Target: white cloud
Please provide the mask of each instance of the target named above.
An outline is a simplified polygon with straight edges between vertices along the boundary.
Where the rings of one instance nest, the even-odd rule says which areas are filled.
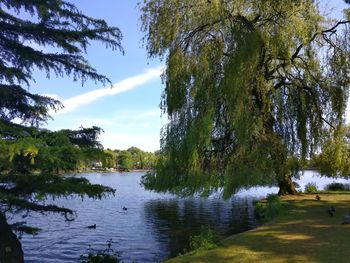
[[[59,96],[56,94],[43,94],[43,96],[51,98],[56,100],[60,100]]]
[[[100,135],[99,139],[105,148],[120,149],[126,149],[135,146],[146,151],[154,151],[159,149],[160,129],[166,118],[166,114],[161,114],[161,110],[155,107],[153,108],[143,109],[132,107],[119,109],[106,115],[93,114],[95,116],[89,116],[72,114],[63,115],[62,113],[66,113],[93,102],[98,99],[107,96],[111,96],[134,89],[143,84],[153,79],[160,77],[163,67],[157,67],[149,70],[142,74],[125,79],[113,85],[113,87],[103,88],[90,91],[77,96],[72,97],[63,101],[65,108],[57,113],[53,113],[55,119],[49,123],[50,129],[55,130],[65,128],[76,129],[81,126],[88,127],[95,125],[101,127],[105,132]],[[53,94],[44,94],[53,98],[58,98]]]
[[[111,87],[96,89],[70,98],[63,101],[64,109],[57,112],[51,112],[52,115],[56,115],[66,113],[74,110],[84,105],[89,104],[98,99],[107,96],[111,96],[131,90],[151,80],[160,76],[163,70],[163,66],[147,70],[145,73],[128,78],[121,81],[115,84]]]
[[[50,121],[50,129],[55,130],[66,128],[73,129],[77,129],[81,126],[86,127],[97,126],[101,127],[104,131],[99,137],[99,139],[105,148],[118,149],[127,149],[134,146],[146,151],[154,151],[159,149],[160,128],[164,124],[161,117],[161,110],[158,108],[152,108],[145,110],[134,110],[136,109],[116,111],[110,115],[101,117],[77,116],[57,116],[54,121]]]
[[[64,116],[64,120],[60,115],[56,117],[55,120],[62,119],[67,127],[71,127],[72,128],[79,124],[79,126],[89,127],[94,125],[99,126],[106,130],[116,128],[130,128],[139,127],[137,128],[145,127],[149,127],[153,124],[160,125],[162,121],[161,116],[161,112],[159,108],[153,108],[155,109],[143,110],[125,110],[117,111],[112,113],[107,116],[100,117],[78,116]]]

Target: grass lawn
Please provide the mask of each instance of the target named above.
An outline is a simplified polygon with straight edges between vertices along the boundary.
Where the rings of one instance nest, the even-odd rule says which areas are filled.
[[[289,203],[285,211],[272,221],[258,228],[239,234],[230,237],[224,240],[222,246],[211,250],[190,252],[190,253],[172,259],[167,262],[235,262],[336,262],[350,262],[350,225],[345,225],[341,224],[343,217],[350,212],[350,194],[319,194],[321,200],[317,201],[314,194],[303,194],[295,196],[288,196],[281,198],[285,201]],[[334,206],[336,210],[335,214],[332,218],[327,211],[330,206]]]

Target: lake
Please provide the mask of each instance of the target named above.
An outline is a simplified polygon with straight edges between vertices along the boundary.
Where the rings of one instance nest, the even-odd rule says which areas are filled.
[[[228,201],[221,200],[219,193],[206,199],[198,197],[180,198],[170,194],[160,194],[144,190],[140,185],[140,178],[145,173],[139,172],[121,173],[116,172],[112,173],[95,173],[79,174],[94,183],[110,186],[117,190],[115,196],[110,196],[101,200],[73,198],[60,198],[53,200],[48,200],[47,203],[54,203],[77,211],[75,220],[67,223],[62,216],[55,214],[43,215],[32,212],[25,220],[28,225],[40,227],[42,231],[37,236],[23,235],[21,240],[25,256],[25,262],[32,263],[44,262],[49,263],[78,262],[79,256],[87,251],[90,245],[95,249],[105,249],[107,240],[112,239],[112,248],[118,252],[123,262],[157,262],[167,258],[175,256],[188,249],[189,237],[200,233],[201,226],[209,226],[217,231],[220,235],[225,236],[244,231],[256,227],[258,223],[254,216],[253,201],[269,194],[278,192],[278,187],[259,187],[241,191]],[[314,172],[307,170],[298,182],[303,190],[307,182],[317,182],[318,189],[322,189],[324,185],[335,181],[328,178],[321,178]],[[96,229],[88,229],[87,225],[97,224]],[[349,180],[339,179],[336,181],[349,183]],[[123,206],[127,207],[127,211],[123,210]]]

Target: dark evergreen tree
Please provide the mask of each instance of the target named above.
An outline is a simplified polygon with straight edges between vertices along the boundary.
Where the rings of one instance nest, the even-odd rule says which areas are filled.
[[[92,80],[104,83],[110,83],[108,78],[100,74],[92,67],[84,56],[90,41],[98,41],[104,44],[109,48],[123,52],[120,41],[122,37],[120,30],[115,27],[111,27],[103,20],[86,16],[75,5],[63,0],[0,0],[0,150],[0,159],[4,161],[1,165],[11,162],[16,162],[22,172],[28,171],[28,166],[32,165],[39,153],[39,149],[44,145],[48,146],[49,142],[41,137],[44,131],[39,129],[39,125],[50,118],[49,111],[62,108],[61,102],[48,97],[32,93],[27,89],[29,84],[33,82],[33,71],[37,69],[42,70],[49,78],[52,73],[58,76],[70,76],[75,80]],[[79,178],[67,178],[54,175],[38,175],[12,173],[0,175],[0,262],[23,262],[23,254],[20,243],[12,231],[13,229],[27,231],[32,229],[25,226],[10,226],[6,219],[7,213],[35,211],[42,212],[56,212],[64,214],[69,220],[74,213],[69,209],[41,203],[42,198],[48,195],[65,196],[72,194],[85,195],[94,198],[100,198],[106,194],[113,193],[113,189],[97,185],[91,185],[87,180]],[[68,139],[71,145],[77,145],[81,147],[98,147],[97,136],[100,130],[94,127],[83,131],[62,131]],[[18,119],[22,122],[20,125],[13,122]],[[64,160],[66,164],[73,160]],[[49,133],[45,135],[56,137]]]
[[[0,119],[2,123],[9,124],[13,119],[18,118],[28,124],[37,125],[49,119],[49,109],[57,110],[62,106],[58,101],[41,95],[33,94],[26,90],[24,85],[28,85],[32,78],[32,73],[35,68],[45,71],[48,77],[53,73],[59,76],[68,75],[72,76],[75,80],[79,79],[83,82],[90,79],[104,83],[110,81],[105,76],[98,74],[84,57],[89,41],[95,40],[103,43],[109,48],[122,50],[120,42],[122,36],[118,28],[108,26],[104,20],[96,19],[84,15],[71,3],[64,1],[58,0],[32,1],[1,0],[0,5],[1,9],[0,16],[0,28],[1,32],[0,39],[0,90],[1,102]],[[20,18],[23,13],[31,15],[31,20]],[[55,52],[46,52],[46,47],[54,48]]]

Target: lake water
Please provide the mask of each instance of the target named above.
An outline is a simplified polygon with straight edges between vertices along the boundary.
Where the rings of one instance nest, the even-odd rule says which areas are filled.
[[[256,227],[258,223],[254,216],[253,201],[270,193],[277,193],[278,187],[259,187],[241,191],[229,200],[223,201],[219,195],[214,195],[206,199],[197,197],[187,198],[181,198],[168,194],[160,194],[144,190],[140,185],[140,179],[143,173],[100,173],[78,174],[87,178],[93,183],[110,186],[116,189],[116,195],[100,200],[74,198],[50,200],[51,202],[77,211],[76,220],[67,223],[62,216],[55,214],[45,216],[33,213],[24,219],[28,225],[40,227],[42,231],[36,236],[24,235],[21,240],[25,256],[25,262],[32,263],[49,263],[78,262],[79,256],[87,251],[89,245],[96,249],[105,249],[107,240],[112,239],[112,248],[118,252],[123,262],[157,262],[169,257],[175,256],[187,249],[190,236],[199,234],[202,225],[209,225],[223,236],[229,235],[247,230]],[[319,178],[313,171],[306,171],[298,182],[303,190],[305,183],[317,181],[318,188],[322,189],[324,185],[335,181],[328,178]],[[97,224],[96,229],[88,229],[87,225]],[[340,179],[336,181],[349,183],[349,181]],[[123,206],[127,207],[127,211],[122,210]]]

